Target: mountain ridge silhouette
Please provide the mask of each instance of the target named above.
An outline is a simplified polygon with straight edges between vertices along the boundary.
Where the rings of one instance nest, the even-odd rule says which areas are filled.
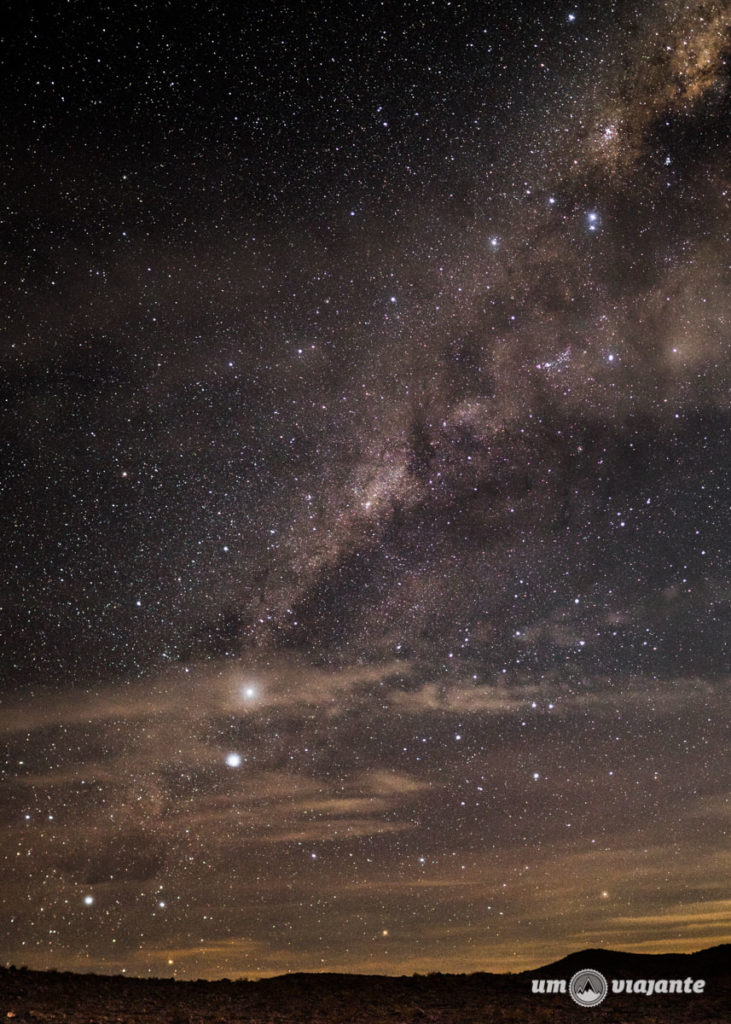
[[[600,948],[590,948],[570,953],[558,960],[534,969],[519,972],[520,976],[534,975],[539,977],[569,975],[579,970],[588,968],[620,977],[675,977],[692,972],[696,977],[713,977],[731,972],[731,944],[721,944],[689,953],[637,953]]]
[[[731,974],[731,942],[687,953],[638,953],[594,947],[572,952],[550,963],[516,972],[500,972],[478,971],[466,973],[435,972],[394,975],[336,972],[292,972],[251,980],[244,978],[232,980],[227,978],[187,980],[159,977],[143,977],[127,974],[98,974],[94,972],[78,972],[53,969],[39,970],[13,966],[0,966],[0,980],[32,978],[97,979],[101,981],[140,982],[163,982],[178,985],[218,985],[253,984],[266,988],[273,983],[313,985],[317,987],[326,982],[348,982],[363,983],[377,981],[385,983],[408,980],[451,979],[523,979],[527,977],[567,976],[583,969],[592,969],[622,977],[674,977],[691,972],[697,977]]]

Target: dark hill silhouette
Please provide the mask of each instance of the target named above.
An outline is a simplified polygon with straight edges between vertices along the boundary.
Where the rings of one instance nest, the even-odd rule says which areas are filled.
[[[705,978],[731,974],[731,944],[724,944],[691,953],[645,954],[608,950],[601,948],[589,949],[572,953],[557,961],[533,970],[520,973],[542,977],[557,977],[568,976],[583,968],[590,967],[604,974],[619,977],[683,977],[687,975]]]
[[[296,973],[254,981],[180,981],[7,968],[0,969],[0,1017],[14,1024],[53,1022],[67,1024],[243,1024],[421,1024],[474,1024],[498,1021],[568,1024],[584,1014],[603,1024],[701,1024],[731,1024],[731,946],[724,945],[688,954],[636,954],[589,948],[543,967],[515,974],[438,974],[401,976]],[[683,994],[651,996],[610,993],[601,1005],[590,1009],[576,1007],[567,994],[533,994],[531,978],[568,978],[581,968],[595,968],[610,978],[704,978],[707,984],[703,995]]]

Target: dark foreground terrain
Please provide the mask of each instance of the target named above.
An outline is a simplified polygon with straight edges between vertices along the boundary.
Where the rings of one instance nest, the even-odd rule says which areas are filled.
[[[691,954],[650,956],[594,950],[575,953],[554,964],[533,971],[512,975],[477,974],[400,977],[324,974],[295,974],[257,981],[177,982],[0,968],[0,1018],[16,1022],[58,1022],[62,1024],[136,1024],[143,1021],[164,1024],[336,1024],[391,1024],[482,1024],[486,1022],[565,1022],[581,1020],[620,1024],[670,1024],[674,1022],[731,1024],[731,945],[726,945]],[[588,967],[601,971],[607,979],[705,979],[704,994],[645,995],[609,994],[601,1005],[590,1009],[574,1005],[568,994],[549,995],[532,993],[532,978],[569,979],[575,971]]]

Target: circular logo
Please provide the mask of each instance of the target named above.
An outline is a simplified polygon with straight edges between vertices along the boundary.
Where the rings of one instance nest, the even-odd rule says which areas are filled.
[[[574,1002],[579,1005],[588,1007],[595,1006],[602,1002],[608,991],[608,986],[606,980],[602,974],[594,970],[586,969],[578,972],[573,975],[569,983],[569,993]]]

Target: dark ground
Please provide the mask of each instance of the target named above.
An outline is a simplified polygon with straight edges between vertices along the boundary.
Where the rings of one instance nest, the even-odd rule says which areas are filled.
[[[726,945],[692,954],[646,956],[595,950],[577,953],[544,968],[515,975],[437,975],[405,977],[323,974],[295,974],[257,981],[178,982],[12,969],[0,969],[0,1015],[15,1022],[58,1022],[62,1024],[136,1024],[141,1021],[168,1024],[315,1024],[374,1024],[378,1022],[440,1024],[481,1024],[485,1022],[565,1022],[583,1020],[612,1024],[673,1024],[683,1022],[731,1023],[731,946]],[[576,970],[591,966],[610,978],[705,978],[706,986],[703,995],[611,995],[596,1009],[575,1006],[568,995],[531,994],[532,977],[569,978]]]

